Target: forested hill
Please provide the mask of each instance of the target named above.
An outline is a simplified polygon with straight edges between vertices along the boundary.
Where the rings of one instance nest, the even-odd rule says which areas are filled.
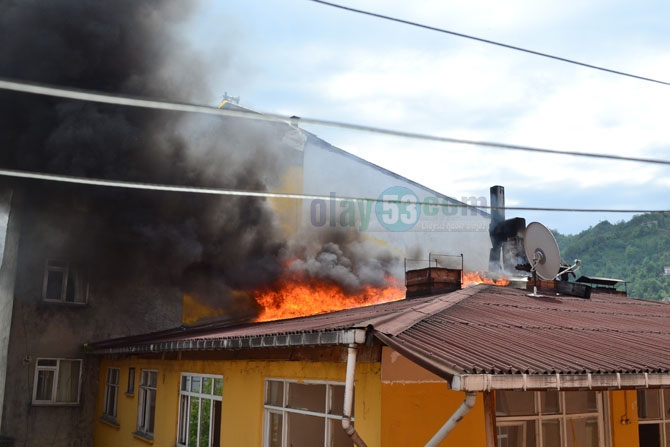
[[[615,224],[604,221],[576,235],[563,235],[552,229],[561,250],[561,257],[571,265],[576,258],[582,260],[582,266],[576,275],[595,276],[622,279],[628,281],[628,296],[653,300],[670,299],[670,275],[664,275],[664,267],[670,268],[670,212],[661,214],[644,214],[636,216],[629,221]]]

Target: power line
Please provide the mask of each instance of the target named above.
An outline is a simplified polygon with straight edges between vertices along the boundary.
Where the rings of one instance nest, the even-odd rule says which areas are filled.
[[[307,200],[321,200],[341,202],[353,201],[360,202],[385,203],[406,206],[436,207],[443,208],[467,208],[475,210],[494,210],[498,209],[524,211],[565,212],[594,213],[670,213],[670,210],[612,209],[561,208],[505,206],[505,207],[477,206],[455,201],[448,203],[394,200],[345,196],[336,196],[316,194],[288,193],[257,191],[251,191],[235,189],[196,187],[122,181],[71,176],[7,169],[0,169],[0,176],[67,183],[142,190],[190,193],[227,196]]]
[[[337,4],[321,0],[309,0],[316,3],[344,10],[374,17],[399,23],[468,39],[497,46],[551,59],[618,75],[670,86],[670,82],[667,82],[628,73],[602,67],[544,53],[494,41],[465,34],[401,19]]]
[[[271,113],[259,113],[228,109],[219,109],[214,107],[202,105],[154,100],[115,94],[102,93],[78,89],[57,87],[0,78],[0,89],[71,99],[126,106],[182,112],[199,113],[264,121],[298,124],[303,123],[387,135],[426,141],[488,147],[502,149],[559,155],[563,155],[655,164],[670,165],[670,160],[633,157],[587,152],[566,151],[494,142],[471,140],[389,129],[357,124],[312,118],[282,115]]]

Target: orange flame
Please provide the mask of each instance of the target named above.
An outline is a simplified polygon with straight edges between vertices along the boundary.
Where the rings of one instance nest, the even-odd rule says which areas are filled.
[[[300,278],[281,279],[271,288],[254,293],[254,298],[263,310],[256,321],[267,321],[312,315],[345,309],[382,303],[403,299],[405,295],[405,288],[398,285],[398,281],[389,276],[386,281],[387,285],[380,287],[367,286],[361,291],[355,294],[348,294],[335,284]]]
[[[489,284],[502,286],[506,286],[509,284],[509,280],[503,277],[496,279],[489,278],[482,272],[463,272],[462,287],[463,288],[478,284]]]

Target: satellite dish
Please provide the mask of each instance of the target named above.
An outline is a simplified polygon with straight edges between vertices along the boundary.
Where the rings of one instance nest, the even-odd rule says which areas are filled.
[[[561,267],[561,259],[558,245],[551,231],[542,224],[537,222],[532,222],[526,228],[524,240],[524,250],[527,257],[531,264],[532,271],[536,272],[539,277],[545,280],[553,280],[559,275],[559,271]]]

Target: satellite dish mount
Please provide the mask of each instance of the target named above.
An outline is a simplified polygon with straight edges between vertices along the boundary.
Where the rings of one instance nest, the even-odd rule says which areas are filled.
[[[562,262],[557,242],[550,230],[540,223],[536,222],[532,222],[527,226],[524,241],[524,250],[528,259],[531,264],[531,272],[533,276],[534,284],[533,293],[528,295],[534,297],[543,297],[537,293],[537,278],[552,281],[567,273],[576,271],[581,264],[581,260],[575,260],[574,264],[570,266]]]

